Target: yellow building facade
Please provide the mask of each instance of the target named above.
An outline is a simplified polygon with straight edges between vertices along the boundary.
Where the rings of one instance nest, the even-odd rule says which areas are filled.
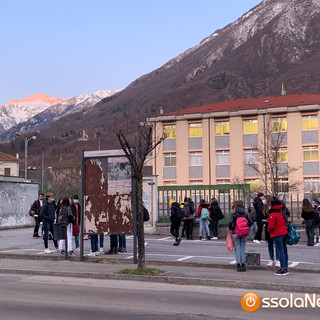
[[[314,192],[319,192],[319,125],[320,95],[306,94],[296,94],[292,95],[239,99],[181,110],[149,119],[154,125],[154,131],[155,139],[165,133],[166,139],[153,153],[153,174],[158,176],[158,186],[175,185],[208,185],[238,183],[249,183],[257,189],[264,191],[265,187],[265,181],[272,179],[265,174],[263,156],[275,156],[279,171],[277,176],[279,192],[289,192],[291,186],[296,187],[294,191],[303,194]],[[274,140],[278,139],[276,153],[270,146],[270,139]]]

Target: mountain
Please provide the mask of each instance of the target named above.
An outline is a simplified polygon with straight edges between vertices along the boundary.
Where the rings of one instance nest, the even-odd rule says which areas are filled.
[[[55,98],[49,95],[42,93],[37,94],[31,94],[25,98],[21,100],[13,99],[6,103],[2,106],[0,106],[0,134],[15,126],[16,125],[29,119],[38,113],[43,111],[52,105],[63,102],[66,99],[59,98]]]
[[[62,102],[58,103],[46,108],[44,111],[38,113],[26,121],[21,122],[7,130],[0,135],[0,141],[10,141],[15,137],[15,133],[18,132],[22,134],[25,134],[32,131],[39,131],[46,128],[63,117],[72,114],[70,113],[75,113],[93,106],[102,100],[122,90],[100,90],[102,91],[97,91],[91,94],[83,94],[67,100],[63,100]]]

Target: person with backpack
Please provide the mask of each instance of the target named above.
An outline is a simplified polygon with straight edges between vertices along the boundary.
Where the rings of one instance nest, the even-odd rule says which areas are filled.
[[[39,233],[38,233],[41,220],[40,217],[40,211],[44,201],[44,194],[42,193],[40,193],[38,199],[34,201],[34,202],[31,207],[30,211],[33,212],[33,216],[35,220],[35,225],[33,233],[33,238],[40,238]]]
[[[256,215],[257,231],[254,239],[253,242],[256,243],[260,244],[263,243],[262,239],[263,225],[263,221],[265,218],[263,213],[264,209],[264,205],[265,207],[267,205],[267,201],[262,192],[257,193],[257,197],[255,197],[253,203],[255,210]]]
[[[195,209],[194,203],[190,197],[185,197],[184,202],[183,209],[182,209],[184,213],[184,224],[186,235],[186,239],[189,240],[193,240],[192,234],[193,232],[193,224]]]
[[[253,222],[248,213],[245,212],[244,208],[243,201],[234,201],[232,208],[233,212],[230,215],[229,225],[229,230],[232,230],[232,234],[234,243],[235,255],[237,266],[237,272],[246,272],[245,262],[246,264],[246,256],[245,252],[246,242],[248,236],[250,232],[250,227],[253,223]]]
[[[175,238],[174,246],[178,246],[181,242],[182,239],[181,238],[179,235],[179,230],[181,222],[184,216],[184,214],[179,204],[175,200],[171,199],[169,202],[170,210],[170,219],[171,223],[170,232]]]
[[[301,216],[304,220],[305,221],[305,225],[307,237],[307,246],[313,246],[314,244],[314,224],[315,214],[316,214],[309,200],[305,198],[302,203],[302,211]]]
[[[218,202],[216,198],[212,198],[211,201],[210,207],[211,217],[211,222],[213,235],[212,239],[215,240],[219,239],[218,238],[218,230],[219,220],[223,219],[224,217],[220,208],[218,204]]]
[[[198,207],[197,214],[200,219],[199,224],[200,222],[199,231],[199,240],[202,240],[203,229],[205,231],[203,239],[206,240],[204,239],[210,240],[210,232],[209,225],[210,211],[209,204],[205,201],[204,201],[200,203],[201,212]]]
[[[284,276],[289,274],[288,269],[288,255],[286,241],[286,237],[288,234],[287,225],[287,221],[285,216],[282,212],[282,203],[277,197],[273,196],[271,200],[271,209],[269,210],[268,227],[268,231],[270,234],[270,239],[273,239],[277,251],[279,255],[280,263],[280,269],[275,272],[274,275],[279,276]]]

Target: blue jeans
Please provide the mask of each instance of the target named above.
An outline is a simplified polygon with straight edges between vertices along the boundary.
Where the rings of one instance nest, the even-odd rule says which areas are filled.
[[[126,239],[125,234],[120,234],[118,235],[119,243],[119,249],[126,249]]]
[[[280,264],[281,268],[288,268],[288,258],[287,247],[284,238],[285,238],[284,234],[283,236],[278,236],[274,238],[273,238],[276,248],[277,251],[278,249],[278,252],[280,260]]]
[[[79,236],[74,236],[75,242],[75,247],[78,248],[79,248]]]
[[[100,234],[99,237],[99,242],[100,248],[103,248],[104,246],[104,234]]]
[[[246,260],[246,256],[245,251],[247,236],[241,237],[237,237],[236,234],[233,234],[233,236],[235,252],[236,263],[243,264],[245,264]]]
[[[98,246],[98,235],[90,235],[91,249],[92,252],[97,252],[99,251]]]
[[[200,237],[202,236],[202,232],[205,227],[206,232],[208,237],[210,237],[209,222],[210,221],[206,218],[201,218],[200,221],[199,235]]]
[[[48,239],[49,233],[50,231],[52,235],[54,235],[53,228],[53,222],[45,221],[43,221],[43,227],[44,233],[43,237],[45,249],[49,248],[48,247]],[[56,240],[53,241],[56,249],[58,248],[58,244]]]
[[[269,255],[270,259],[274,261],[274,239],[271,239],[267,241],[268,245],[268,247]],[[277,247],[276,248],[276,260],[280,260],[280,259]]]

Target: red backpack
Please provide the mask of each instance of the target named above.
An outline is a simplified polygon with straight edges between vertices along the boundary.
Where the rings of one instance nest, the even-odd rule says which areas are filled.
[[[236,221],[235,232],[235,233],[237,237],[241,237],[248,236],[249,234],[249,227],[248,220],[244,217],[238,217]]]

